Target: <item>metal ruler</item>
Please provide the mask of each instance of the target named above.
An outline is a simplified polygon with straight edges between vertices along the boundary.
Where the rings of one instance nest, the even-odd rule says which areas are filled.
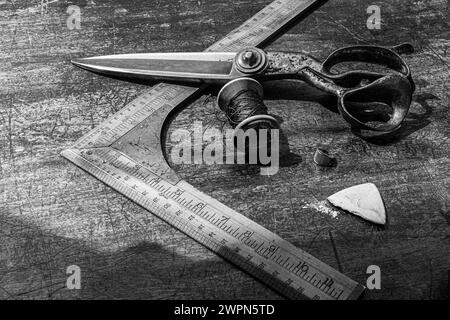
[[[164,157],[162,147],[162,129],[165,119],[176,109],[184,106],[200,95],[205,88],[179,86],[162,83],[150,89],[76,142],[73,147],[62,152],[63,156],[117,191],[143,207],[205,246],[259,279],[285,296],[294,299],[308,297],[314,299],[355,299],[361,294],[364,288],[356,282],[244,216],[198,190],[178,177],[168,165]],[[289,27],[295,20],[305,16],[325,1],[301,0],[277,0],[271,4],[226,37],[208,49],[212,51],[233,50],[247,46],[263,46],[272,41]]]

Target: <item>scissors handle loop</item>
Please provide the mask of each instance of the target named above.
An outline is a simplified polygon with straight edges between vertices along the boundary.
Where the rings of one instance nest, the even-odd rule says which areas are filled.
[[[360,129],[382,132],[392,132],[399,128],[401,124],[408,112],[411,103],[413,90],[407,78],[398,74],[389,74],[378,79],[363,86],[351,88],[347,88],[339,86],[331,79],[313,69],[308,67],[299,71],[298,75],[300,79],[308,83],[325,92],[335,95],[338,99],[338,110],[342,117],[353,127]]]
[[[366,70],[353,70],[338,74],[332,71],[333,67],[344,62],[356,62],[373,64],[385,67],[406,77],[410,83],[413,90],[416,88],[411,76],[411,72],[409,67],[399,53],[411,52],[415,49],[409,44],[402,44],[392,48],[378,47],[380,46],[365,45],[351,46],[338,49],[330,54],[323,63],[321,72],[327,75],[341,85],[354,86],[357,81],[365,78],[370,81],[373,81],[386,75],[385,74]]]
[[[391,132],[399,128],[409,110],[415,86],[411,76],[410,68],[397,52],[410,52],[413,47],[404,44],[391,49],[375,46],[362,45],[343,48],[335,51],[322,63],[311,57],[302,54],[286,53],[271,53],[266,74],[276,78],[297,78],[329,94],[336,96],[338,101],[338,109],[343,118],[353,127],[374,131]],[[356,69],[341,73],[334,72],[333,68],[342,62],[352,62],[374,64],[388,68],[382,72]]]

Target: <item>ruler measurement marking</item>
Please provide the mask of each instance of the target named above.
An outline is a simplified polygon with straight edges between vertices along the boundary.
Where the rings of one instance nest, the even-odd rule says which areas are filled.
[[[256,240],[254,240],[249,244],[253,247],[256,248]],[[257,250],[261,248],[260,247],[264,244],[262,242],[259,247],[258,246]],[[281,264],[285,264],[285,262],[289,259],[287,259]]]

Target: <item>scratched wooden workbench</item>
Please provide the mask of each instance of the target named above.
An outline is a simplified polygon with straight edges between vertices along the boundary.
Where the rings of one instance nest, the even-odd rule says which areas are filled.
[[[168,0],[130,1],[90,0],[56,1],[41,10],[41,0],[5,0],[0,5],[0,299],[129,299],[228,298],[232,299],[281,298],[277,294],[62,158],[59,153],[144,90],[143,86],[102,78],[74,68],[69,64],[70,58],[129,52],[200,51],[212,44],[266,5],[271,0]],[[405,41],[413,43],[418,52],[405,58],[411,67],[417,88],[411,110],[403,127],[393,136],[367,140],[353,134],[338,114],[320,104],[292,99],[266,101],[271,113],[283,120],[282,127],[290,152],[283,155],[281,171],[274,177],[261,177],[255,169],[242,166],[173,165],[179,175],[201,190],[246,215],[354,279],[365,285],[368,265],[378,265],[381,270],[381,290],[366,290],[363,299],[445,299],[449,297],[450,243],[450,196],[449,67],[450,29],[448,23],[450,4],[447,0],[413,1],[332,0],[271,46],[271,50],[306,51],[321,59],[338,47],[355,44],[395,45]],[[378,185],[386,206],[388,221],[386,227],[377,227],[351,215],[326,209],[322,201],[336,191],[366,181]],[[177,115],[168,129],[190,128],[194,120],[201,120],[206,127],[227,128],[212,98],[205,96]],[[312,164],[312,155],[317,145],[325,145],[338,159],[337,167],[320,171]],[[81,290],[66,289],[66,268],[75,264],[81,268]],[[380,6],[382,22],[380,30],[369,30],[366,25],[368,5]],[[81,28],[71,30],[67,24],[69,4],[81,8]]]

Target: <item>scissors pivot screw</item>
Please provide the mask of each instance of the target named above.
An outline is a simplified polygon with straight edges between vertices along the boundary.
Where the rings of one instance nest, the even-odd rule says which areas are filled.
[[[257,60],[254,58],[257,58],[253,52],[252,51],[248,51],[244,53],[243,57],[243,61],[249,65],[251,66]]]
[[[263,71],[267,65],[267,58],[265,53],[263,50],[256,48],[246,48],[239,52],[236,56],[236,67],[240,72],[248,74],[254,74]]]

